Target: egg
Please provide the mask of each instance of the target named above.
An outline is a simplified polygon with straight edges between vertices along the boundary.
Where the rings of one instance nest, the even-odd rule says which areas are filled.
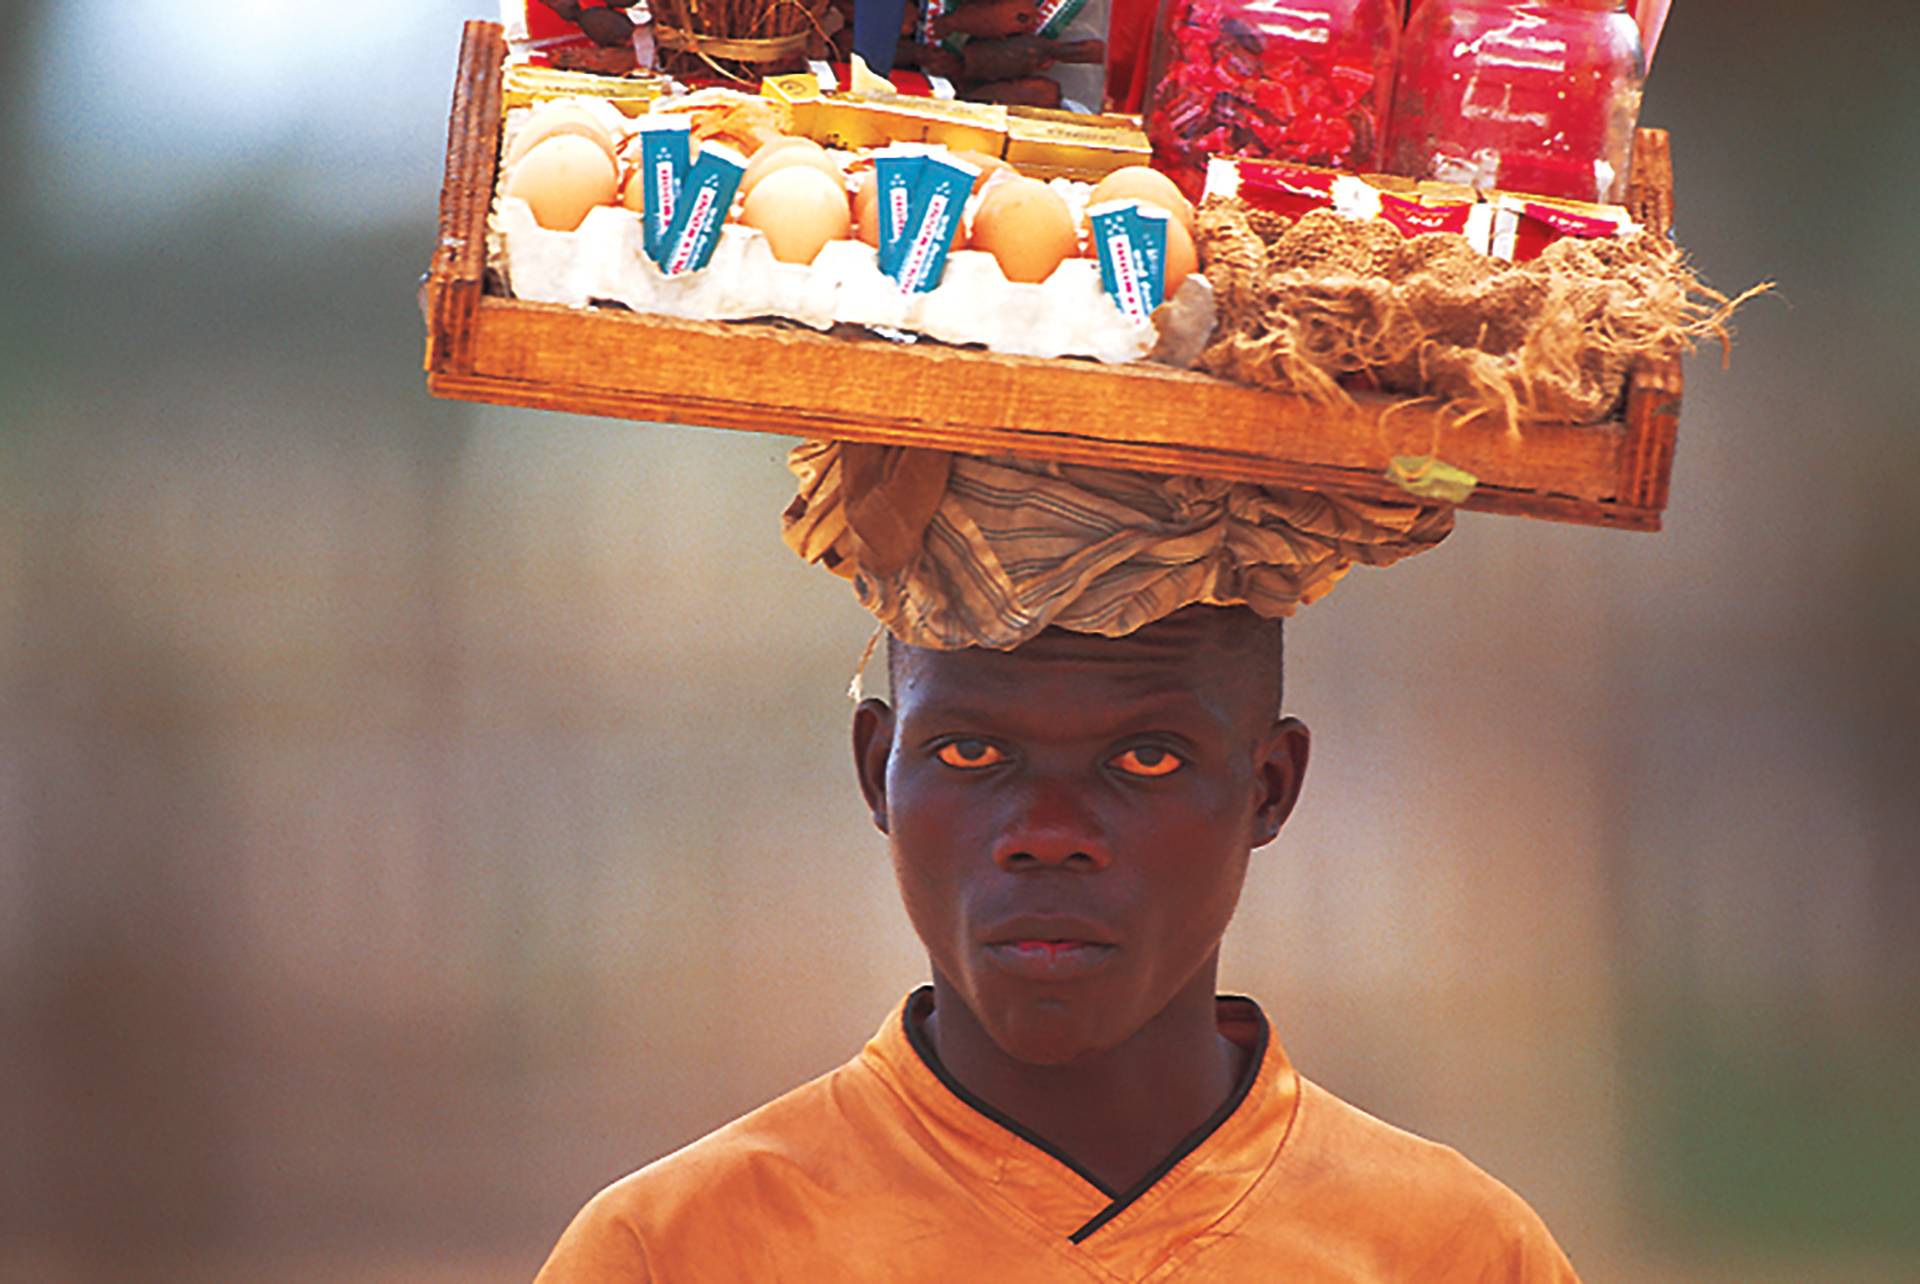
[[[614,202],[619,184],[614,162],[594,141],[572,134],[554,134],[530,150],[507,179],[506,195],[526,200],[540,226],[557,231],[575,231],[593,207]]]
[[[776,259],[785,263],[809,264],[828,241],[847,238],[850,232],[849,202],[843,185],[807,164],[780,167],[764,175],[745,202],[739,221],[763,232]]]
[[[992,253],[1008,281],[1034,283],[1045,281],[1062,261],[1078,252],[1078,235],[1066,201],[1044,183],[1025,177],[1002,177],[985,192],[973,222],[972,247]]]
[[[612,161],[615,157],[615,144],[607,129],[592,113],[582,106],[562,100],[555,100],[537,108],[529,115],[516,135],[504,161],[504,167],[510,169],[542,142],[559,135],[571,135],[585,138],[597,144]]]
[[[1176,217],[1168,220],[1165,269],[1165,297],[1170,301],[1190,274],[1198,270],[1197,252],[1193,239],[1179,219]]]
[[[644,216],[645,212],[645,184],[643,172],[636,166],[626,170],[621,178],[619,188],[619,203],[633,213]]]
[[[1018,176],[1018,171],[1001,158],[977,151],[959,150],[951,153],[954,159],[977,167],[980,172],[973,182],[972,191],[977,194],[989,179],[997,172],[1003,170],[1014,176]]]
[[[1087,201],[1089,207],[1108,201],[1136,199],[1166,210],[1182,223],[1190,238],[1195,229],[1195,213],[1193,207],[1172,180],[1162,173],[1145,166],[1126,166],[1110,173],[1094,187]]]
[[[825,149],[811,139],[796,137],[780,137],[767,142],[755,152],[741,180],[739,190],[742,197],[750,196],[760,181],[773,172],[795,165],[812,167],[844,187],[845,175]]]
[[[858,239],[877,249],[879,238],[878,199],[878,180],[872,172],[868,171],[863,178],[856,178],[851,201],[854,228]]]

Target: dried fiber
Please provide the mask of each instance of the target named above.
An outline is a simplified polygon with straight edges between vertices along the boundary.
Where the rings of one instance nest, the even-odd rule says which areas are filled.
[[[1355,384],[1445,402],[1461,420],[1492,415],[1515,431],[1529,421],[1585,423],[1607,419],[1623,398],[1630,366],[1637,358],[1677,356],[1709,336],[1728,343],[1727,321],[1738,303],[1701,282],[1671,240],[1645,232],[1608,240],[1562,239],[1529,263],[1512,263],[1479,253],[1463,236],[1442,233],[1406,238],[1386,222],[1349,220],[1329,211],[1314,211],[1295,221],[1243,206],[1237,200],[1212,198],[1199,211],[1199,246],[1220,314],[1213,342],[1201,359],[1202,368],[1228,378],[1325,399],[1341,398]]]

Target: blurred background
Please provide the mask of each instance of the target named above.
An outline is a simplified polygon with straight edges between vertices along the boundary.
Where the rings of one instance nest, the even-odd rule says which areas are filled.
[[[782,439],[436,403],[424,394],[415,285],[429,258],[459,20],[492,12],[483,1],[13,0],[0,46],[0,1279],[10,1280],[524,1280],[595,1188],[850,1055],[925,971],[847,765],[845,687],[870,626],[841,583],[792,559],[776,534],[789,489]],[[1533,1202],[1590,1280],[1859,1281],[1920,1279],[1920,748],[1920,506],[1913,406],[1920,98],[1906,6],[1680,2],[1656,64],[1643,121],[1674,130],[1683,242],[1724,290],[1777,278],[1782,293],[1744,309],[1732,370],[1694,360],[1667,531],[1650,537],[1470,515],[1444,549],[1389,572],[1360,572],[1290,629],[1289,699],[1317,735],[1303,808],[1258,865],[1228,949],[1226,984],[1261,997],[1302,1069],[1372,1112],[1458,1146]]]

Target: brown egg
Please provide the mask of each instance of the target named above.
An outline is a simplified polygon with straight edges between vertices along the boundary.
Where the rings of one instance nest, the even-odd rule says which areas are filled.
[[[992,253],[1008,281],[1034,283],[1045,281],[1063,260],[1077,253],[1078,237],[1067,203],[1044,183],[1028,178],[1006,178],[994,184],[985,194],[973,222],[972,247]]]
[[[1178,291],[1189,275],[1198,270],[1197,252],[1193,240],[1185,226],[1177,217],[1168,220],[1165,271],[1165,297],[1170,300]]]
[[[1088,208],[1107,201],[1134,199],[1165,209],[1182,223],[1190,237],[1195,229],[1195,212],[1193,207],[1168,176],[1146,166],[1126,166],[1110,173],[1093,188],[1087,202]]]
[[[879,238],[878,197],[878,182],[874,172],[868,171],[863,178],[856,178],[851,201],[853,223],[857,237],[871,247],[878,248]]]
[[[555,100],[535,108],[523,124],[507,154],[502,166],[510,169],[542,142],[557,135],[572,135],[585,138],[598,144],[611,160],[615,158],[615,144],[610,134],[595,116],[582,106],[562,100]]]
[[[954,158],[979,168],[980,173],[973,182],[972,191],[977,194],[987,181],[998,171],[1004,170],[1018,177],[1018,171],[1001,158],[977,151],[959,150],[951,153]]]
[[[645,216],[645,186],[644,175],[637,165],[625,170],[620,184],[619,203],[634,213]]]
[[[764,176],[744,204],[740,222],[765,234],[775,258],[783,262],[809,264],[828,241],[850,236],[849,203],[842,184],[805,164],[778,168]]]
[[[610,204],[616,199],[618,183],[615,163],[592,141],[573,134],[557,134],[534,146],[514,169],[507,182],[506,195],[526,199],[539,225],[557,231],[574,231],[594,206]]]
[[[743,198],[749,196],[761,180],[772,172],[795,165],[810,166],[844,187],[845,176],[841,169],[819,144],[810,139],[798,137],[781,137],[769,141],[755,152],[741,180],[739,192]]]

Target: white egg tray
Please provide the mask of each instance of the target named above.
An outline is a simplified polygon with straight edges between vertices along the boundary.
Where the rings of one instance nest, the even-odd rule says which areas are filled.
[[[1195,272],[1156,317],[1160,325],[1129,322],[1105,292],[1097,262],[1083,258],[1065,260],[1043,284],[1009,283],[992,254],[967,249],[950,254],[941,283],[931,291],[908,294],[879,268],[876,250],[857,240],[829,241],[810,265],[784,263],[775,258],[763,233],[736,223],[727,223],[706,269],[666,276],[645,252],[642,217],[622,207],[598,207],[571,233],[540,227],[525,200],[500,199],[493,220],[501,276],[515,298],[574,307],[613,303],[643,313],[695,320],[783,319],[824,331],[836,325],[857,325],[884,334],[921,336],[955,345],[977,345],[1007,355],[1090,358],[1115,365],[1153,357],[1169,364],[1190,366],[1214,324],[1212,293],[1206,278]]]

